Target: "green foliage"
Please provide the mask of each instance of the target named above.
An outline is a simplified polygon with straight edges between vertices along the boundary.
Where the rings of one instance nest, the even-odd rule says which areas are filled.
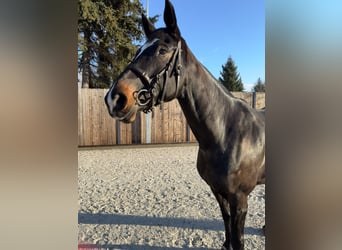
[[[262,82],[261,78],[258,78],[257,82],[256,83],[253,88],[253,91],[256,92],[265,92],[265,83]]]
[[[78,0],[78,65],[79,69],[82,73],[82,86],[93,88],[108,88],[123,70],[135,53],[137,49],[137,45],[144,38],[141,23],[141,13],[144,12],[143,7],[139,0]],[[153,17],[152,22],[156,21],[158,17]]]
[[[234,62],[231,56],[230,55],[225,65],[222,65],[221,77],[219,77],[219,82],[225,86],[229,91],[243,91],[244,87],[240,76],[238,72],[237,71],[237,67]]]

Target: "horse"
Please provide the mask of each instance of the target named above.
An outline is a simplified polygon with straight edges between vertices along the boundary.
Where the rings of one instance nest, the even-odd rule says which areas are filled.
[[[104,98],[110,116],[126,123],[130,123],[134,121],[138,112],[151,112],[155,106],[177,99],[191,129],[199,144],[197,159],[197,169],[202,179],[208,184],[218,203],[223,217],[225,229],[225,240],[222,249],[244,250],[244,228],[248,205],[246,196],[259,184],[265,184],[265,114],[252,108],[245,102],[235,97],[220,84],[212,75],[195,57],[182,37],[178,26],[174,8],[170,1],[166,0],[163,17],[166,27],[156,29],[147,17],[142,13],[142,26],[147,39],[145,44],[138,51],[133,59],[112,85]]]

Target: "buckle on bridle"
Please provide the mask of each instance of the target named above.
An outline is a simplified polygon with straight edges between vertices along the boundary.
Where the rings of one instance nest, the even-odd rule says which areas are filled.
[[[136,100],[136,103],[140,106],[145,106],[150,102],[152,101],[153,97],[152,91],[144,88],[138,91],[134,92],[134,96]]]

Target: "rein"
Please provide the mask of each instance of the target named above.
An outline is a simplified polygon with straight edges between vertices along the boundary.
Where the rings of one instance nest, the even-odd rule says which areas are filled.
[[[154,99],[157,93],[156,88],[158,87],[161,91],[161,96],[159,91],[159,96],[157,100],[161,106],[163,105],[166,91],[168,82],[166,78],[171,77],[174,72],[176,79],[176,87],[174,97],[176,99],[178,92],[180,75],[182,66],[181,61],[181,39],[174,51],[171,59],[160,72],[151,77],[148,76],[147,73],[132,65],[127,68],[132,71],[140,78],[144,85],[144,87],[138,91],[134,92],[134,97],[138,106],[144,107],[142,112],[146,113],[153,112],[154,107],[156,103]],[[164,82],[162,86],[160,81],[162,77]],[[178,61],[177,65],[175,66],[176,61]],[[171,69],[170,76],[169,73],[170,68]]]

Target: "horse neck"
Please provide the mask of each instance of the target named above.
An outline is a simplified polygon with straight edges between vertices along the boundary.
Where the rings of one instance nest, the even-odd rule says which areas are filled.
[[[230,111],[234,104],[234,98],[229,92],[224,90],[222,86],[219,85],[217,81],[201,63],[194,56],[188,48],[183,59],[184,61],[183,69],[184,75],[182,79],[182,83],[183,89],[182,94],[177,98],[180,104],[188,123],[192,130],[201,147],[210,147],[213,145],[221,145],[223,149],[226,133],[227,121]]]

